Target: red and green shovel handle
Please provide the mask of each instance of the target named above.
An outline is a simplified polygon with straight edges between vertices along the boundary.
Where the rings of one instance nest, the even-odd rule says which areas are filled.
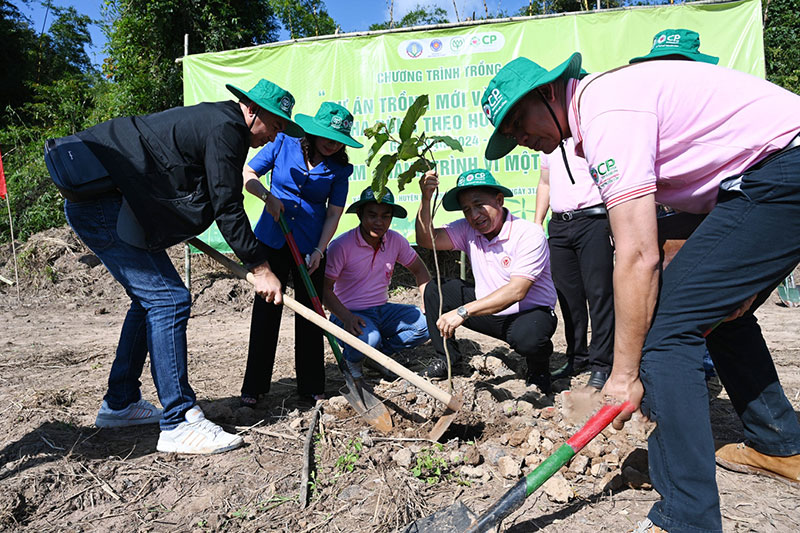
[[[508,491],[464,533],[481,533],[489,531],[520,506],[524,500],[543,484],[607,426],[612,422],[615,417],[625,410],[632,412],[634,407],[628,401],[617,405],[605,405],[587,421],[585,425],[535,469]]]
[[[564,444],[535,469],[508,491],[464,533],[483,533],[491,530],[521,505],[527,497],[535,491],[616,418],[622,411],[634,411],[632,404],[627,401],[618,405],[606,405],[590,418],[584,426]],[[721,319],[703,333],[704,339],[726,319]]]
[[[313,305],[315,311],[320,315],[324,317],[326,316],[307,269],[295,240],[282,213],[279,215],[279,223],[298,269]],[[328,340],[340,369],[345,370],[344,362],[338,341],[335,338],[330,332],[324,332]]]

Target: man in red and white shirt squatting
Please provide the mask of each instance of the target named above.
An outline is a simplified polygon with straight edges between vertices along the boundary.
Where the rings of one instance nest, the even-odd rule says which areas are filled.
[[[360,225],[338,237],[328,246],[323,295],[325,305],[332,313],[332,321],[371,346],[390,355],[400,350],[416,347],[428,340],[427,322],[423,312],[418,306],[388,302],[388,289],[396,262],[411,270],[421,295],[430,279],[429,271],[404,236],[390,229],[393,217],[403,218],[407,216],[406,209],[394,203],[394,195],[387,189],[379,204],[370,186],[345,212],[358,214]],[[364,354],[346,344],[342,354],[354,379],[361,379]],[[383,375],[391,375],[387,369]]]
[[[486,148],[486,159],[499,159],[519,144],[549,154],[573,136],[576,153],[585,157],[607,209],[616,248],[614,283],[616,325],[613,368],[603,391],[612,401],[628,401],[657,423],[648,443],[650,478],[661,497],[648,514],[653,530],[700,533],[722,531],[714,460],[715,454],[702,361],[704,333],[727,318],[706,337],[719,376],[743,424],[746,443],[726,445],[716,453],[719,464],[741,471],[763,473],[800,486],[800,424],[784,392],[753,312],[800,260],[800,97],[757,77],[707,63],[683,61],[643,62],[578,80],[582,56],[577,53],[550,71],[523,57],[511,61],[490,82],[481,102],[495,129]],[[664,271],[660,273],[655,202],[693,213],[709,214]],[[633,413],[624,411],[613,423],[619,430]]]
[[[549,363],[553,348],[551,338],[558,324],[553,309],[556,302],[556,292],[551,278],[548,246],[543,229],[532,222],[515,217],[504,206],[504,198],[513,195],[511,191],[499,184],[488,170],[474,169],[463,173],[458,177],[456,186],[444,195],[442,205],[448,211],[462,211],[465,218],[431,229],[431,199],[440,182],[435,171],[429,171],[420,178],[422,197],[416,221],[416,239],[419,246],[441,250],[463,250],[469,258],[475,281],[474,285],[459,279],[442,281],[442,315],[438,318],[439,298],[438,288],[432,283],[426,287],[424,298],[430,336],[438,357],[431,362],[425,373],[430,377],[444,377],[447,373],[444,344],[445,338],[452,363],[461,358],[454,336],[457,328],[463,326],[506,342],[527,360],[527,384],[537,386],[544,395],[551,393]]]

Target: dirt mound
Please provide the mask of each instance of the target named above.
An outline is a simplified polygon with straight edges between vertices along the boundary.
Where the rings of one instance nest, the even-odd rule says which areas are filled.
[[[0,287],[0,531],[185,531],[390,532],[459,500],[478,514],[558,448],[598,407],[600,398],[582,388],[588,374],[554,382],[557,394],[547,397],[524,384],[524,359],[498,341],[470,332],[459,332],[464,361],[455,365],[454,388],[463,395],[464,405],[440,443],[427,440],[429,430],[444,411],[441,404],[402,380],[386,381],[370,369],[366,378],[393,414],[394,429],[381,435],[364,423],[338,392],[344,385],[329,350],[326,356],[329,400],[322,402],[320,422],[310,429],[313,407],[296,394],[294,349],[292,312],[285,310],[271,389],[253,409],[239,406],[238,398],[246,357],[252,292],[247,284],[230,276],[205,256],[192,257],[193,314],[188,327],[190,381],[208,418],[245,437],[246,447],[220,456],[196,457],[157,454],[158,426],[98,430],[92,423],[103,397],[128,299],[121,288],[67,228],[37,234],[21,248],[21,304],[16,304],[16,287]],[[638,420],[619,432],[607,429],[523,504],[503,525],[503,532],[625,531],[642,519],[658,496],[651,488],[647,467],[647,436],[653,425]],[[797,492],[773,480],[718,470],[725,531],[796,531],[800,523],[796,510]],[[757,313],[787,395],[796,410],[800,409],[799,339],[800,311],[776,305],[776,296]],[[724,390],[714,378],[708,386],[714,436],[724,442],[742,440],[742,428]],[[299,503],[304,438],[313,430],[313,464],[308,508]],[[395,356],[401,363],[418,372],[434,355],[428,344]],[[419,295],[408,279],[398,279],[391,300],[418,304]],[[0,248],[0,275],[14,279],[9,249]],[[562,328],[555,335],[554,369],[565,361]],[[183,247],[168,250],[177,270],[183,273]],[[144,373],[142,396],[156,402],[152,380]],[[447,268],[457,273],[455,255]]]

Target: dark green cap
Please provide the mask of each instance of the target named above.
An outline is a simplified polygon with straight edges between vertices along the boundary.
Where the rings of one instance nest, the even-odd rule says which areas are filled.
[[[364,146],[352,138],[350,134],[353,123],[353,116],[347,109],[340,105],[333,102],[323,102],[314,117],[307,115],[298,113],[296,117],[298,124],[309,134],[319,136],[336,141],[340,142],[348,146],[359,148]]]
[[[482,97],[481,102],[483,110],[495,129],[489,140],[484,156],[491,161],[501,158],[515,148],[517,144],[515,139],[500,134],[496,129],[501,125],[504,118],[518,100],[537,87],[550,83],[562,77],[569,78],[579,78],[581,71],[581,57],[580,53],[574,53],[563,63],[549,71],[527,58],[519,57],[506,64],[495,76],[490,82]]]
[[[358,209],[363,205],[371,202],[384,204],[392,206],[392,215],[396,218],[406,218],[408,212],[401,206],[396,204],[392,192],[386,187],[386,192],[379,202],[376,198],[373,189],[369,186],[363,190],[358,201],[354,202],[346,211],[346,213],[357,213]]]
[[[226,88],[236,96],[239,100],[250,101],[267,111],[286,120],[287,124],[284,133],[292,137],[303,137],[304,133],[303,129],[291,119],[292,109],[295,103],[295,99],[290,92],[267,80],[262,79],[249,91],[245,91],[230,84],[226,84]]]
[[[716,64],[720,61],[718,57],[707,55],[699,52],[700,42],[700,38],[697,32],[685,29],[667,29],[656,34],[654,38],[652,47],[649,54],[631,59],[629,63],[636,63],[671,55],[679,55],[691,60],[696,61]]]
[[[502,193],[504,197],[512,197],[513,194],[511,190],[499,184],[493,175],[487,169],[474,169],[462,173],[457,180],[456,187],[446,192],[443,198],[442,205],[446,211],[460,211],[461,207],[458,200],[458,195],[460,191],[471,188],[478,187],[486,187],[494,189]]]

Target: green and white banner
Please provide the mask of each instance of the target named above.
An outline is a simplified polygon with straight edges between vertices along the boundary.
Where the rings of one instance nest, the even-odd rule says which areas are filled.
[[[639,8],[551,16],[494,23],[471,24],[424,31],[381,33],[364,35],[348,34],[339,37],[188,56],[183,59],[185,104],[232,99],[225,87],[226,82],[249,89],[263,76],[293,93],[296,99],[295,112],[314,115],[322,101],[337,101],[354,114],[353,136],[366,147],[347,150],[355,169],[350,179],[349,200],[354,201],[371,180],[371,169],[364,164],[370,142],[362,132],[376,121],[396,117],[398,126],[410,104],[421,94],[429,94],[431,107],[420,123],[426,134],[454,136],[463,144],[464,152],[453,152],[443,145],[435,154],[443,192],[453,186],[459,173],[475,167],[489,168],[500,182],[513,190],[515,197],[507,200],[507,206],[516,215],[530,220],[534,213],[534,197],[539,174],[539,154],[519,147],[500,161],[487,162],[482,155],[492,128],[480,108],[480,97],[492,76],[510,60],[523,55],[550,69],[576,51],[582,52],[584,69],[593,73],[626,64],[629,59],[649,52],[654,34],[667,28],[685,28],[699,32],[702,52],[720,57],[720,65],[765,77],[761,0]],[[388,185],[410,213],[407,220],[394,219],[392,227],[414,242],[414,220],[420,193],[415,181],[400,192],[392,179]],[[264,203],[245,192],[247,212],[254,224],[260,215]],[[220,250],[229,250],[215,226],[200,237]],[[339,233],[358,225],[356,215],[343,215]],[[436,223],[442,223],[460,217],[460,213],[437,212]],[[394,177],[409,165],[398,163]]]

